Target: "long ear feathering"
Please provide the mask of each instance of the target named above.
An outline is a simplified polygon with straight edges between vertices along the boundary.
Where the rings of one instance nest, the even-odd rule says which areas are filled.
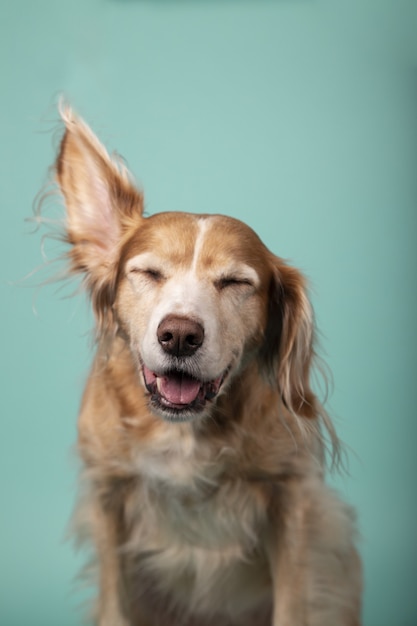
[[[279,351],[278,370],[277,374],[279,387],[284,401],[288,409],[296,415],[309,418],[314,416],[316,411],[315,402],[315,397],[310,388],[309,376],[313,353],[313,339],[314,333],[313,312],[305,290],[305,280],[298,271],[290,267],[281,265],[278,275],[278,299],[281,317],[281,333]]]
[[[112,312],[119,251],[124,242],[126,235],[132,227],[139,225],[143,212],[143,195],[134,185],[128,171],[119,159],[110,157],[107,151],[84,121],[77,117],[69,106],[60,104],[60,115],[66,127],[55,164],[55,177],[65,201],[66,211],[65,238],[71,248],[68,254],[70,262],[70,273],[80,273],[84,275],[84,282],[90,293],[99,331],[107,330],[113,325]]]
[[[322,405],[311,388],[311,375],[317,360],[314,347],[315,341],[315,326],[313,310],[307,294],[306,281],[300,272],[276,257],[274,263],[274,274],[270,290],[269,315],[264,355],[269,370],[273,372],[274,380],[278,387],[285,405],[303,429],[316,430],[322,424],[327,432],[329,440],[327,444],[319,429],[320,440],[329,448],[332,465],[340,465],[340,443],[331,421]],[[323,369],[319,364],[318,373],[325,377]]]

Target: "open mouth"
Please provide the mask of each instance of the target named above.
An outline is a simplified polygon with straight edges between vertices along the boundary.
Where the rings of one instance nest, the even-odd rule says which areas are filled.
[[[207,401],[212,401],[218,394],[227,374],[228,370],[213,380],[205,382],[192,377],[184,372],[177,370],[170,370],[160,375],[153,372],[143,365],[142,371],[146,388],[151,395],[151,401],[154,407],[165,413],[169,413],[172,418],[178,417],[184,419],[190,418],[195,414],[203,410]]]

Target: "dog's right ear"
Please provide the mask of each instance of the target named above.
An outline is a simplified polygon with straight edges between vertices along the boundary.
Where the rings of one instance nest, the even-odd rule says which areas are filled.
[[[90,129],[69,107],[62,107],[60,112],[66,128],[61,144],[55,167],[57,181],[64,197],[67,213],[66,227],[67,241],[73,246],[70,253],[71,263],[71,271],[85,273],[87,284],[92,291],[100,284],[106,281],[118,257],[119,247],[128,228],[140,222],[143,211],[143,196],[135,187],[127,170],[120,161],[110,157],[107,151]]]

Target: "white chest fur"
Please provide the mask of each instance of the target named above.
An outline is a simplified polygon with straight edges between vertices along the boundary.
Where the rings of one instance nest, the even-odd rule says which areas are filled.
[[[125,549],[137,564],[138,570],[151,576],[162,592],[169,594],[174,602],[196,610],[208,610],[213,602],[219,607],[219,602],[231,612],[241,611],[261,601],[268,591],[269,577],[265,556],[261,551],[259,538],[265,525],[265,503],[260,489],[241,479],[227,475],[227,460],[232,452],[220,449],[215,458],[209,459],[209,451],[199,442],[197,455],[193,437],[184,436],[173,441],[161,435],[158,446],[153,445],[151,450],[141,450],[135,459],[135,468],[140,477],[138,486],[131,495],[126,513],[131,532]]]

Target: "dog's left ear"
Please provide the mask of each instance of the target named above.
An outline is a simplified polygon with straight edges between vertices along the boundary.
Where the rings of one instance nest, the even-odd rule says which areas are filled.
[[[306,291],[306,281],[300,272],[288,265],[276,256],[273,261],[273,273],[270,286],[268,319],[263,354],[263,359],[268,372],[272,375],[279,388],[285,406],[294,414],[301,417],[312,417],[316,415],[316,403],[315,396],[310,387],[310,372],[313,356],[314,321],[312,309]]]
[[[55,166],[56,178],[65,201],[67,215],[66,224],[66,238],[71,247],[69,254],[71,273],[84,273],[84,280],[91,294],[93,306],[99,320],[106,316],[112,305],[112,291],[117,271],[117,262],[125,233],[133,226],[140,224],[143,211],[143,198],[141,192],[136,189],[127,170],[119,159],[111,158],[104,147],[86,124],[68,107],[61,107],[61,116],[65,124],[65,129]]]

